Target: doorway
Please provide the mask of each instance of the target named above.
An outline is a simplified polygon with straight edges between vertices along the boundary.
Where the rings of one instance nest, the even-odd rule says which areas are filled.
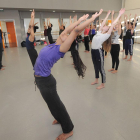
[[[15,27],[14,20],[0,20],[0,26],[3,33],[3,44],[4,48],[7,47],[17,47],[17,40],[16,36]]]

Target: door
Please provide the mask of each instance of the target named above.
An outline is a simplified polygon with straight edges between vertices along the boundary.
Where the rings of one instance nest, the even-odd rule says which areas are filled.
[[[8,33],[9,47],[17,47],[17,43],[15,29],[14,22],[6,22],[7,31]]]

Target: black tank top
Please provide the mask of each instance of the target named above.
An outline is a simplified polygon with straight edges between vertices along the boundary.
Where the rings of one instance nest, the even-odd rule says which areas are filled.
[[[126,32],[126,39],[132,39],[132,35],[134,34],[131,34],[131,30],[129,28]]]

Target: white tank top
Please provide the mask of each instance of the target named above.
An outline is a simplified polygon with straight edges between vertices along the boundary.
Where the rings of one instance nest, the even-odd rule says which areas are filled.
[[[113,36],[112,37],[112,44],[119,44],[119,40],[120,34],[119,36],[118,31],[115,31]]]

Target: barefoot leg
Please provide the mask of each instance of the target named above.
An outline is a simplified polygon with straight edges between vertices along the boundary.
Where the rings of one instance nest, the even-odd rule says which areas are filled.
[[[95,82],[91,83],[91,85],[99,84],[98,83],[98,79],[96,79]]]
[[[129,57],[131,58],[126,61],[131,61],[132,60],[132,56]]]
[[[57,137],[56,140],[65,140],[72,136],[73,135],[73,131],[71,131],[71,132],[66,134],[66,132],[64,135],[64,133]]]
[[[52,124],[53,125],[58,124],[60,123],[56,120],[54,120]]]
[[[109,72],[114,71],[114,68],[113,68],[109,70],[107,71]]]
[[[99,87],[95,88],[99,90],[105,88],[105,86],[103,82]]]
[[[118,72],[119,71],[115,70],[110,73],[113,73],[114,74]]]
[[[127,56],[126,56],[122,59],[127,59]]]

